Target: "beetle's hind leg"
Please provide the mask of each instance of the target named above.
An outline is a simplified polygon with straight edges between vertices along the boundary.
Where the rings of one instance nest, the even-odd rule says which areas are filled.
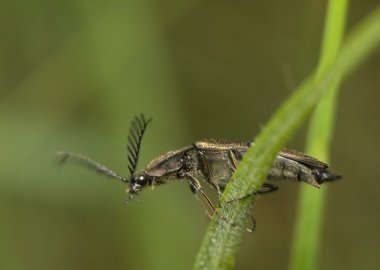
[[[249,228],[246,228],[246,229],[248,232],[253,233],[255,231],[256,227],[256,221],[252,213],[250,216],[250,217],[252,224],[253,225]]]
[[[275,191],[279,188],[275,185],[267,183],[263,183],[263,184],[260,189],[256,194],[261,194],[268,193],[274,191]]]
[[[232,201],[237,200],[244,199],[254,194],[262,194],[271,192],[276,190],[279,188],[275,185],[267,183],[263,183],[263,185],[261,186],[259,191],[255,193],[249,194],[241,198],[235,199]],[[232,165],[234,169],[234,171],[236,170],[239,162],[239,160],[237,156],[237,153],[231,150],[229,150],[228,153],[229,154],[228,156]],[[220,194],[220,191],[218,187],[218,191]]]
[[[264,183],[261,187],[258,192],[256,192],[250,193],[242,197],[234,199],[227,201],[227,203],[230,203],[236,201],[245,199],[253,195],[269,193],[277,190],[278,188],[277,186],[272,184],[266,183]]]
[[[246,199],[252,195],[269,193],[274,191],[278,189],[279,188],[275,185],[267,183],[264,183],[261,187],[259,191],[254,193],[247,194],[247,195],[240,198],[229,200],[231,201],[227,201],[227,203],[231,203],[232,202]],[[255,231],[256,227],[256,221],[252,213],[250,216],[250,217],[252,224],[253,225],[249,228],[246,228],[247,231],[251,233],[252,233]]]

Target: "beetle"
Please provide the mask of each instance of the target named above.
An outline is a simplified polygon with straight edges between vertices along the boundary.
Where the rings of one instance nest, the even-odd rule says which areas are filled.
[[[127,191],[129,198],[139,194],[143,188],[149,186],[153,187],[173,181],[188,181],[191,190],[196,196],[200,194],[214,212],[217,210],[202,188],[201,181],[205,182],[218,191],[220,197],[243,156],[254,143],[250,142],[236,142],[216,139],[198,141],[191,145],[174,151],[169,151],[155,158],[142,170],[136,171],[142,139],[148,125],[152,121],[141,114],[134,118],[129,129],[128,144],[129,177],[124,177],[95,161],[81,154],[64,151],[59,153],[62,162],[72,158],[103,174],[129,184]],[[267,193],[279,189],[273,182],[277,180],[302,181],[315,187],[319,188],[323,183],[341,178],[341,175],[330,172],[327,164],[317,159],[297,151],[288,149],[284,149],[278,153],[272,166],[268,172],[266,181],[257,193]],[[205,207],[206,213],[210,216],[208,212]]]

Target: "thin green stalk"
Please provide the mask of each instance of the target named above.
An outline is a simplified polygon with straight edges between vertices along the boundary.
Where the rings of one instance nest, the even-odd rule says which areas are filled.
[[[325,189],[317,190],[302,185],[298,204],[297,215],[292,250],[289,267],[290,270],[317,269],[317,260],[320,244],[321,229],[323,217],[324,203],[326,195]],[[335,109],[337,105],[337,98],[339,87],[340,77],[337,77],[326,95],[322,97],[311,118],[307,140],[306,152],[325,161],[329,161],[329,152],[330,144],[333,133],[335,114]],[[342,43],[348,6],[348,0],[330,0],[328,6],[320,59],[316,75],[317,80],[334,61],[336,59]]]
[[[291,95],[270,120],[257,137],[254,146],[247,152],[229,183],[221,199],[222,207],[218,210],[219,214],[212,219],[195,262],[194,269],[232,269],[234,265],[235,255],[246,227],[246,221],[249,216],[251,206],[256,197],[250,196],[244,200],[233,200],[258,191],[265,179],[266,173],[270,167],[277,153],[309,114],[320,99],[336,83],[336,78],[342,78],[346,75],[369,55],[380,44],[380,6],[356,27],[343,46],[338,55],[331,64],[326,67],[316,79],[315,72]]]

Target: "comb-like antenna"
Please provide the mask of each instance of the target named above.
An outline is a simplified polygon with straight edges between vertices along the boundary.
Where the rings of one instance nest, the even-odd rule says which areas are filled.
[[[136,169],[139,156],[139,153],[142,139],[147,126],[152,119],[150,118],[146,120],[143,114],[138,115],[140,116],[135,116],[131,123],[130,130],[129,128],[128,143],[127,147],[128,151],[128,162],[129,160],[128,168],[131,176],[133,175]]]

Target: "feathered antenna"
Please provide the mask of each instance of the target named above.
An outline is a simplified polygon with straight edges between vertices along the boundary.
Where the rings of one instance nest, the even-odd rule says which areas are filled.
[[[128,162],[129,160],[128,168],[131,176],[133,175],[136,169],[138,161],[141,143],[144,133],[148,125],[151,121],[152,119],[150,118],[146,120],[144,115],[140,114],[139,116],[135,116],[131,124],[129,131],[127,150],[128,150]]]

